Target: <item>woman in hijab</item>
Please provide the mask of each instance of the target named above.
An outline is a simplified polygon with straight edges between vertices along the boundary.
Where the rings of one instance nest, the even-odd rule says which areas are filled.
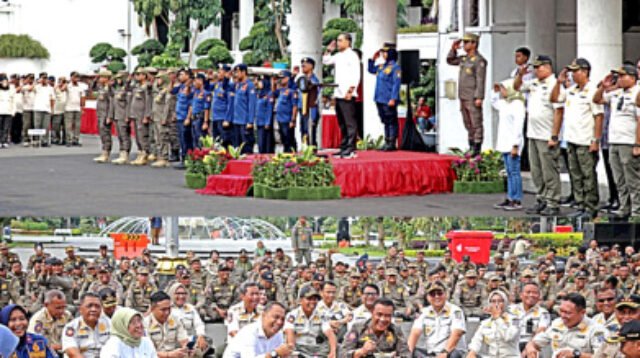
[[[107,342],[103,347],[100,354],[100,358],[140,358],[142,357],[157,358],[157,354],[153,344],[149,337],[145,336],[142,314],[137,311],[129,308],[119,308],[112,317],[111,336]]]
[[[493,291],[489,294],[488,305],[484,311],[491,316],[481,322],[470,343],[467,358],[475,358],[480,355],[484,358],[520,358],[520,352],[518,343],[520,338],[520,333],[519,322],[517,317],[507,312],[506,307],[509,302],[507,295],[504,291],[498,289]]]
[[[19,340],[15,350],[15,354],[16,358],[53,358],[58,356],[49,349],[47,340],[43,336],[31,333],[27,333],[28,322],[27,317],[27,311],[21,306],[13,304],[7,306],[0,311],[0,323],[10,329]]]

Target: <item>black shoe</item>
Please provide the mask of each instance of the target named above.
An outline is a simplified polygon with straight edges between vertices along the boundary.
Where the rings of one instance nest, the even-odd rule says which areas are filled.
[[[629,217],[630,215],[619,210],[613,210],[608,213],[607,217],[613,220],[624,221],[626,221]]]
[[[383,146],[379,149],[382,151],[388,151],[390,146],[390,143],[388,139],[386,138],[385,137],[385,142]]]
[[[179,170],[185,170],[186,168],[185,163],[181,161],[179,162],[173,166],[174,169]]]
[[[169,157],[169,162],[176,162],[180,161],[179,152],[180,151],[172,151]]]
[[[559,203],[560,206],[566,207],[570,207],[575,201],[572,195],[571,195],[564,197],[560,198]]]
[[[503,202],[496,204],[492,207],[495,209],[503,209],[507,206],[510,205],[511,201],[509,199],[505,199]]]
[[[615,211],[619,209],[620,207],[620,203],[618,201],[614,201],[609,203],[609,210],[611,211]]]
[[[512,201],[511,201],[509,205],[505,206],[504,209],[506,211],[518,211],[523,209],[522,205],[520,201],[514,201],[516,200]]]
[[[559,216],[560,214],[560,209],[557,207],[547,207],[539,213],[540,215],[545,216]]]
[[[332,155],[333,158],[342,158],[344,152],[342,150]]]
[[[71,144],[70,143],[66,143],[65,147],[66,146],[67,147],[71,147]]]
[[[526,209],[525,212],[525,213],[535,215],[540,214],[546,207],[546,203],[541,201],[537,201],[535,205],[532,207]]]
[[[390,138],[388,143],[388,147],[387,151],[395,151],[397,150],[396,145],[397,138]]]
[[[352,159],[357,157],[356,153],[353,151],[347,151],[343,153],[342,152],[341,158],[346,159]]]

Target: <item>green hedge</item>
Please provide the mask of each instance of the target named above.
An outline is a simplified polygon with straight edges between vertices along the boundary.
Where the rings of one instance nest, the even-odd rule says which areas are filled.
[[[375,246],[371,245],[368,247],[357,247],[339,248],[334,244],[328,244],[322,246],[323,249],[327,249],[332,248],[336,249],[340,253],[346,255],[354,255],[356,252],[358,255],[362,255],[366,253],[371,257],[382,257],[386,255],[386,250],[382,250]],[[406,257],[416,257],[418,251],[424,251],[426,257],[443,257],[445,250],[404,250]]]
[[[405,33],[432,33],[437,32],[437,24],[426,24],[422,25],[419,25],[402,28],[398,29],[398,33],[404,34]]]
[[[11,228],[14,229],[18,229],[30,231],[41,231],[48,230],[49,228],[48,224],[44,222],[35,222],[30,220],[22,221],[12,220],[11,223]]]

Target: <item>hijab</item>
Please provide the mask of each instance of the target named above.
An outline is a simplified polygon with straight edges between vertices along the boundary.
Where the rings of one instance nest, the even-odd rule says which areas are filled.
[[[190,299],[188,291],[184,285],[178,282],[174,283],[174,285],[173,283],[167,291],[167,294],[171,297],[171,301],[174,306],[175,304],[175,292],[176,292],[178,288],[184,288],[187,293],[185,304],[189,302]]]
[[[112,323],[111,328],[111,335],[116,337],[123,341],[127,345],[131,347],[139,347],[141,343],[141,338],[136,338],[132,336],[129,332],[128,328],[130,323],[133,318],[137,315],[142,316],[139,312],[133,309],[124,307],[118,309],[114,314],[111,320]]]
[[[9,318],[12,312],[16,309],[21,310],[26,315],[26,311],[20,306],[13,304],[5,307],[0,313],[0,322],[3,326],[0,326],[0,354],[4,357],[8,357],[12,355],[17,347],[22,337],[17,337],[8,327]]]

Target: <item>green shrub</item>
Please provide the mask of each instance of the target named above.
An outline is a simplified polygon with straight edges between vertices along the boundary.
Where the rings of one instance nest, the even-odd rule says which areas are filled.
[[[227,48],[227,46],[226,42],[220,39],[215,38],[211,38],[204,41],[200,43],[197,47],[194,53],[198,56],[206,56],[212,48],[218,47],[222,47]]]
[[[116,60],[112,61],[106,66],[108,70],[112,72],[112,73],[116,73],[120,71],[122,71],[126,69],[126,65],[121,61]]]
[[[160,42],[154,39],[150,39],[136,46],[131,50],[132,55],[138,56],[144,54],[161,54],[164,50],[164,45]]]
[[[113,60],[116,60],[125,58],[127,55],[126,51],[124,49],[118,48],[112,48],[107,52],[107,56]]]
[[[5,34],[0,36],[0,58],[19,58],[42,59],[48,59],[50,55],[47,49],[38,41],[34,40],[29,35],[23,35]]]
[[[196,65],[197,68],[200,69],[211,69],[215,67],[215,66],[213,62],[210,58],[204,57],[206,58],[201,58],[197,60]]]
[[[94,63],[98,63],[102,62],[106,60],[109,52],[113,47],[111,44],[107,43],[96,43],[91,49],[89,55],[92,59],[93,64]]]
[[[153,57],[153,55],[147,53],[143,53],[143,54],[138,55],[137,60],[138,58],[138,65],[144,67],[148,67],[151,65]]]
[[[229,51],[226,47],[218,46],[219,47],[214,47],[210,49],[208,53],[208,57],[212,62],[213,64],[228,63],[233,63],[234,60]]]
[[[183,67],[187,66],[186,62],[165,52],[163,54],[153,57],[152,61],[151,66],[158,68]]]
[[[328,21],[325,27],[327,29],[333,29],[337,30],[341,32],[347,32],[352,33],[356,32],[360,29],[357,24],[354,20],[347,18],[336,18]]]
[[[337,37],[343,32],[337,29],[327,29],[323,32],[322,39],[323,45],[325,46],[329,45],[332,41],[337,39]]]
[[[404,34],[405,33],[430,33],[437,32],[437,24],[420,24],[422,25],[411,26],[398,29],[398,33]]]
[[[253,47],[253,38],[249,36],[242,39],[239,44],[239,50],[242,51],[250,51]]]

